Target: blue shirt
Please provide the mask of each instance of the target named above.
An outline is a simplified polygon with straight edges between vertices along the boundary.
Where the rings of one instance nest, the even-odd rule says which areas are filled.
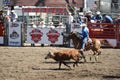
[[[102,19],[103,19],[101,15],[96,15],[95,19],[98,20],[102,21]]]
[[[110,16],[106,15],[105,18],[105,22],[108,23],[113,23],[113,20]]]
[[[82,28],[82,34],[83,38],[89,38],[89,30],[86,26],[85,28]]]

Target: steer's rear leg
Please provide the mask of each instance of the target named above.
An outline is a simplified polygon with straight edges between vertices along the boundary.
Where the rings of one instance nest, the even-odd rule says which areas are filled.
[[[64,62],[61,62],[70,69],[72,68]]]

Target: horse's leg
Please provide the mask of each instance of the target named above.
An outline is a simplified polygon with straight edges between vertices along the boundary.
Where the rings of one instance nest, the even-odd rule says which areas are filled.
[[[94,52],[93,56],[96,62],[97,62],[97,53],[99,52],[95,51],[92,51]]]
[[[83,60],[84,58],[84,62],[86,62],[86,59],[83,51],[80,51],[80,55],[81,53]]]
[[[93,55],[91,55],[93,53],[95,52],[92,50],[91,50],[90,51],[91,54],[90,54],[90,58],[89,58],[91,62],[92,60]]]
[[[98,61],[98,59],[97,61],[98,55],[94,55],[96,63]]]
[[[99,57],[98,57],[101,53],[100,49],[99,51],[98,49],[96,52],[95,59],[96,63],[97,62]],[[98,53],[98,54],[97,55],[97,53]]]
[[[101,53],[100,49],[99,51],[98,49],[98,55],[102,54]]]

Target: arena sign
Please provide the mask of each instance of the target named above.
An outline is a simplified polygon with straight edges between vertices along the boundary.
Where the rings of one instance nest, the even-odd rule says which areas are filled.
[[[9,46],[21,46],[21,23],[19,22],[10,22],[9,25],[9,30],[8,43]]]
[[[63,43],[63,36],[61,35],[64,30],[64,28],[61,29],[57,28],[53,29],[47,28],[35,28],[27,27],[27,43],[34,44],[55,44],[62,45]]]
[[[22,12],[24,13],[25,12],[37,12],[50,13],[54,13],[58,14],[56,13],[63,14],[67,14],[67,12],[66,8],[62,8],[60,7],[61,8],[55,7],[57,8],[53,7],[55,8],[51,7],[42,7],[38,8],[22,8]]]

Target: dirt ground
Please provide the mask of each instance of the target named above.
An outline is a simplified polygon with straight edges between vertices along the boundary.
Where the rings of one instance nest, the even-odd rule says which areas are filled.
[[[87,62],[86,63],[82,63],[83,61],[82,59],[79,63],[79,66],[74,68],[72,67],[73,63],[73,61],[72,60],[68,62],[67,63],[74,69],[70,70],[65,66],[63,64],[61,70],[58,70],[58,63],[53,60],[54,59],[49,59],[45,60],[44,58],[46,54],[47,54],[50,49],[50,51],[54,51],[57,49],[67,49],[63,47],[0,47],[0,80],[120,80],[120,49],[117,49],[107,48],[102,49],[102,53],[99,57],[98,62],[95,62],[94,58],[93,57],[91,62],[89,59],[90,55],[91,57],[90,51],[89,51],[85,53],[87,60]]]

